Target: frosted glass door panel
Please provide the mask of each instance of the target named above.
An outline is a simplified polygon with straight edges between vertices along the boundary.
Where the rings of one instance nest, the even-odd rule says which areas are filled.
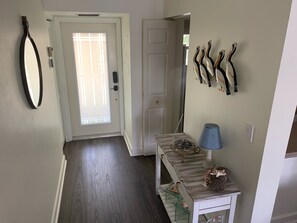
[[[73,39],[75,59],[78,89],[80,112],[80,119],[81,125],[89,125],[111,123],[110,97],[109,93],[108,68],[106,33],[73,33]]]

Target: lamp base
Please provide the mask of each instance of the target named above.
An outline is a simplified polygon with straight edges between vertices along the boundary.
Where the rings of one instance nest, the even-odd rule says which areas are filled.
[[[203,164],[203,167],[206,169],[213,168],[215,166],[212,160],[212,152],[211,150],[207,150],[207,155],[206,159]]]
[[[206,169],[214,168],[215,166],[214,162],[211,160],[206,159],[203,164],[203,167]]]

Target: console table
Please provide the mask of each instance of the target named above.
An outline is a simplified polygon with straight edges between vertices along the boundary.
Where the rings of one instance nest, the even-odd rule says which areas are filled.
[[[159,196],[159,191],[162,185],[160,185],[161,169],[161,160],[162,160],[172,179],[175,183],[179,182],[179,192],[189,207],[190,211],[190,216],[189,223],[198,223],[199,215],[224,210],[229,210],[229,214],[228,223],[233,223],[236,205],[237,196],[241,193],[235,184],[228,180],[225,187],[225,190],[221,192],[214,192],[203,186],[203,177],[206,171],[202,165],[205,159],[205,154],[201,152],[201,153],[184,156],[183,162],[180,155],[174,152],[170,147],[173,141],[173,137],[175,140],[184,139],[192,140],[189,136],[184,133],[176,133],[174,134],[168,134],[158,135],[156,138],[157,143],[156,158],[156,192]],[[169,215],[174,222],[174,217]]]

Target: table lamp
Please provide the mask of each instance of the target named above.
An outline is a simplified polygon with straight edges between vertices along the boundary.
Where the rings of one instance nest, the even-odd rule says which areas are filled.
[[[220,134],[219,126],[216,124],[210,123],[206,123],[203,130],[199,140],[199,146],[202,148],[207,150],[207,156],[204,165],[205,168],[209,168],[213,167],[212,156],[212,150],[217,150],[222,148],[223,146]]]

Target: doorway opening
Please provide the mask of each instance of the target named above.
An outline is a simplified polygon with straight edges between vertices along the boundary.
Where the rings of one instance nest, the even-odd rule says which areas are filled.
[[[155,154],[156,142],[155,137],[156,135],[183,131],[183,120],[185,97],[188,43],[189,37],[189,32],[190,18],[180,17],[163,20],[144,20],[143,23],[143,147],[144,155],[148,155]],[[184,39],[186,43],[184,46]]]
[[[286,154],[286,158],[297,157],[297,125],[297,109],[296,107],[294,119],[292,125],[290,136],[287,148]]]
[[[186,83],[187,72],[188,58],[188,54],[190,35],[190,16],[175,19],[176,23],[176,43],[175,66],[174,78],[173,95],[174,100],[173,101],[172,127],[172,132],[183,132],[184,128],[184,117],[185,105]]]

